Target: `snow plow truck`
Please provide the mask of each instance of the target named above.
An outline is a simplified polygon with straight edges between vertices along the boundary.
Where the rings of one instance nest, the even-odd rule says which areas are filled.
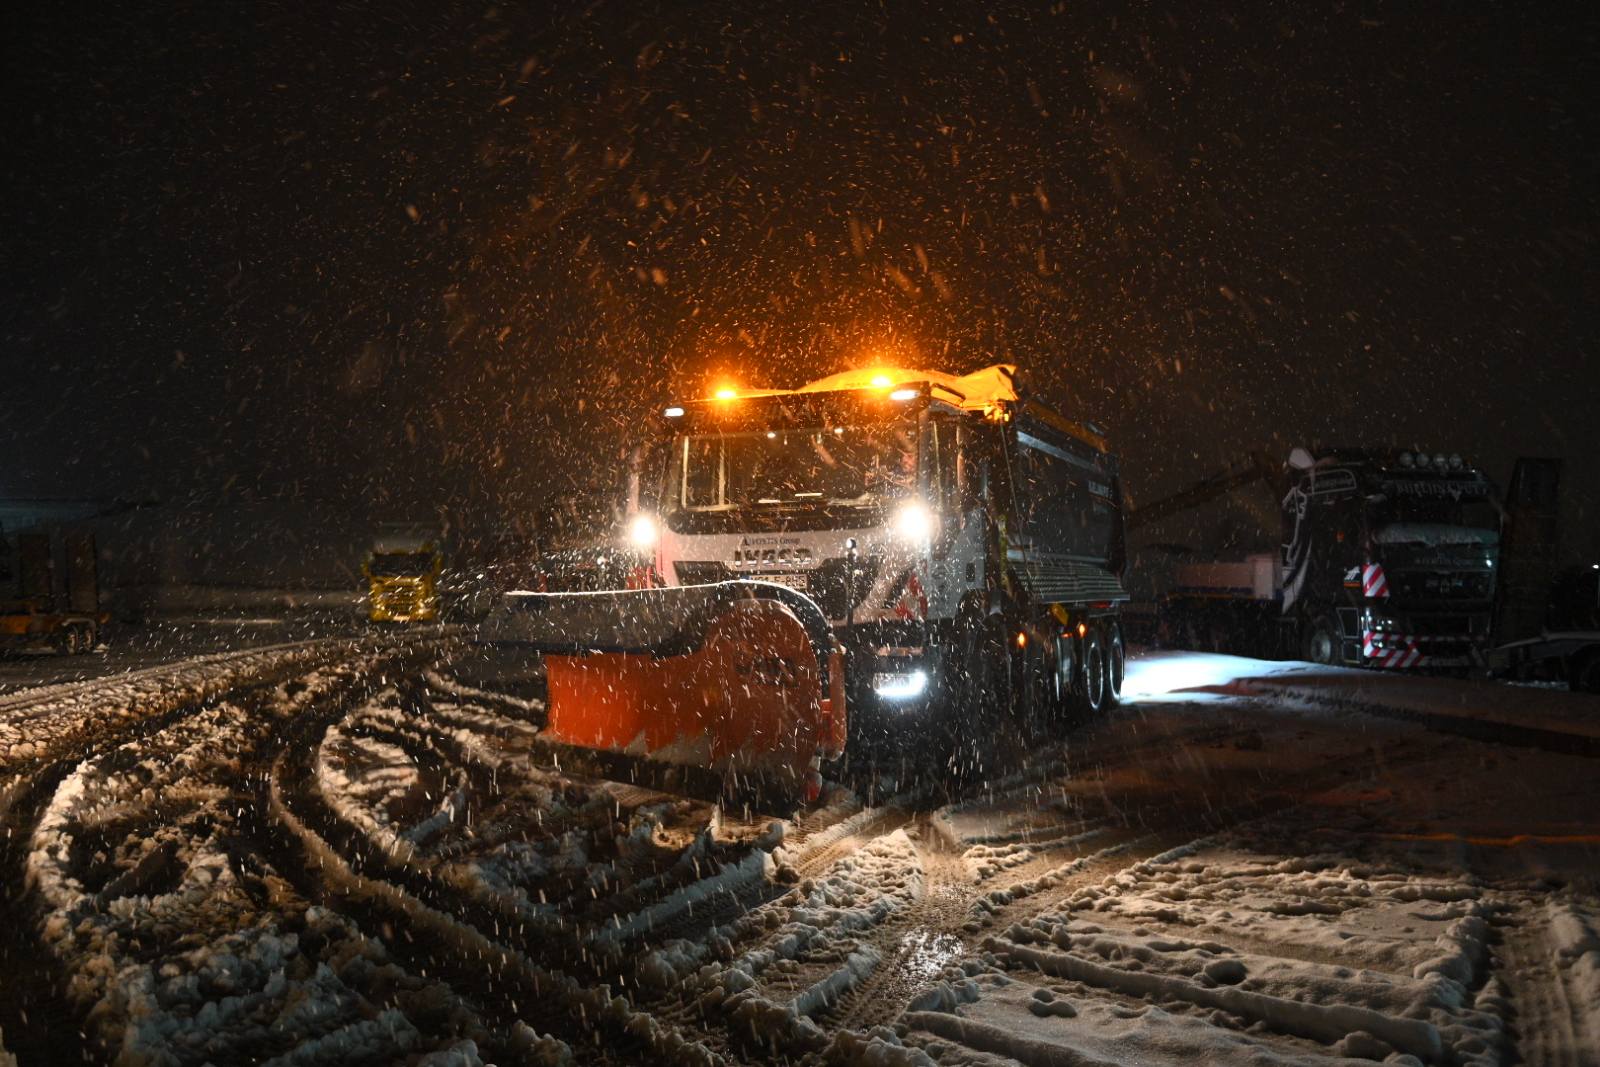
[[[662,408],[630,476],[624,550],[633,553],[632,588],[599,592],[510,592],[481,629],[483,642],[544,654],[548,689],[546,736],[557,744],[706,769],[736,781],[747,773],[792,784],[814,797],[823,763],[842,758],[884,762],[930,746],[955,770],[980,773],[999,715],[1042,729],[1098,711],[1119,698],[1124,666],[1122,494],[1117,465],[1097,427],[1064,416],[1020,392],[1013,365],[995,365],[964,376],[917,370],[877,369],[836,374],[793,390],[720,389],[714,397]]]

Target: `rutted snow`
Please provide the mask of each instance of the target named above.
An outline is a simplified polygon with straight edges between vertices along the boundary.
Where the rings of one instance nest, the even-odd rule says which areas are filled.
[[[1327,1055],[1382,1058],[1393,1053],[1423,1062],[1496,1063],[1504,1041],[1499,1013],[1485,1010],[1474,990],[1482,981],[1491,909],[1479,887],[1333,854],[1286,858],[1252,850],[1266,843],[1257,832],[1176,848],[1069,893],[1054,912],[1013,924],[1001,935],[985,937],[977,999],[917,1006],[901,1020],[915,1032],[1029,1063],[1121,1062],[1125,1057],[1160,1062],[1326,1062]],[[1264,1044],[1259,1034],[1283,1035]]]
[[[70,974],[68,994],[85,1012],[91,1041],[119,1062],[190,1063],[248,1058],[286,1064],[393,1058],[430,1049],[424,1034],[456,1033],[443,1047],[462,1050],[461,1041],[493,1037],[449,988],[395,965],[384,946],[332,911],[303,901],[262,855],[248,848],[236,820],[253,802],[241,793],[241,761],[284,720],[350,678],[325,673],[308,675],[295,687],[247,704],[217,703],[79,766],[56,789],[35,831],[27,864],[27,880],[43,905],[42,941]]]
[[[268,682],[310,672],[313,668],[355,655],[360,646],[348,639],[323,639],[234,653],[211,655],[139,671],[118,679],[99,679],[26,690],[0,698],[0,770],[25,760],[60,757],[80,750],[86,741],[187,705],[192,705],[253,683]]]

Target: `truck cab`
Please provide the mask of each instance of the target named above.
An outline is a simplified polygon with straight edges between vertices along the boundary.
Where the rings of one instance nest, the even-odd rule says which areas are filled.
[[[1282,606],[1285,620],[1298,630],[1303,657],[1316,662],[1398,669],[1466,669],[1479,660],[1490,639],[1500,551],[1500,509],[1494,484],[1459,456],[1419,451],[1325,450],[1314,455],[1298,448],[1289,463],[1289,486],[1283,501],[1284,540]]]
[[[1030,638],[1046,688],[1061,696],[1092,687],[1098,711],[1115,648],[1114,690],[1120,684],[1122,638],[1115,614],[1122,600],[1120,484],[1115,463],[1096,432],[1016,395],[1009,367],[993,367],[963,377],[902,369],[848,372],[790,391],[735,391],[663,410],[657,443],[637,479],[628,533],[649,562],[652,584],[690,587],[741,578],[781,584],[806,594],[821,609],[846,649],[854,709],[894,716],[924,706],[962,679],[987,677],[995,662],[1016,667]],[[983,650],[971,647],[977,630],[985,634]],[[1088,671],[1093,687],[1077,680]]]
[[[361,569],[368,582],[368,619],[376,623],[432,622],[438,619],[440,602],[438,586],[443,560],[437,538],[433,535],[408,531],[390,531],[379,535]]]

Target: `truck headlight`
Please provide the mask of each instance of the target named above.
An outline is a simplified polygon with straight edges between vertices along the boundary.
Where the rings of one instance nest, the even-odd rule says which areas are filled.
[[[658,540],[659,532],[656,520],[653,516],[641,513],[634,516],[629,524],[627,533],[629,542],[636,548],[642,550],[652,548]]]
[[[934,532],[935,520],[927,506],[919,501],[911,501],[904,504],[893,514],[892,527],[897,536],[905,540],[916,543],[924,543],[930,540]]]

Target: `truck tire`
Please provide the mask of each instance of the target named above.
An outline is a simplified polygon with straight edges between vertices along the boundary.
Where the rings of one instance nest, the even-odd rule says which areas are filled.
[[[1081,661],[1078,665],[1075,682],[1075,710],[1079,717],[1086,719],[1098,718],[1106,708],[1106,685],[1107,675],[1103,640],[1098,627],[1088,631],[1081,643]]]
[[[1063,727],[1070,719],[1073,709],[1074,684],[1076,671],[1075,643],[1069,634],[1052,637],[1050,696],[1054,716]]]
[[[76,655],[79,651],[79,639],[77,625],[69,623],[61,626],[55,633],[51,642],[55,652],[62,655]]]
[[[1321,665],[1339,665],[1342,660],[1338,630],[1331,619],[1324,617],[1310,621],[1306,629],[1303,644],[1303,659]]]
[[[1013,686],[1016,696],[1014,712],[1023,735],[1030,741],[1050,736],[1053,724],[1052,719],[1050,675],[1050,655],[1042,643],[1029,634],[1024,645],[1011,647],[1010,653],[1013,675]],[[1012,641],[1016,640],[1015,634],[1026,631],[1012,631]]]
[[[1118,706],[1122,700],[1122,692],[1125,673],[1126,649],[1121,625],[1117,622],[1111,622],[1106,628],[1105,655],[1106,684],[1105,689],[1105,703],[1108,708]]]

